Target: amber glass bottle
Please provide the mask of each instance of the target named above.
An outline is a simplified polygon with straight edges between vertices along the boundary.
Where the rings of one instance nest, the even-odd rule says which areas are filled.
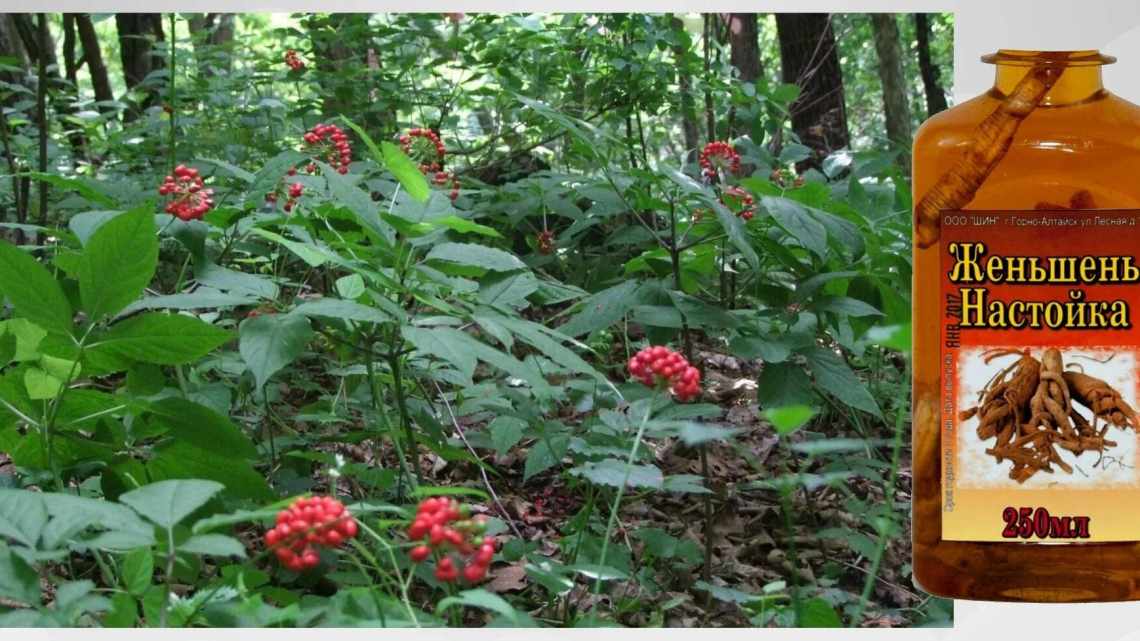
[[[1139,513],[1131,489],[1140,485],[1123,466],[1109,470],[1102,460],[1112,452],[1134,452],[1137,435],[1125,407],[1136,403],[1136,368],[1115,378],[1099,373],[1121,365],[1120,346],[1139,345],[1140,315],[1122,328],[1081,309],[1081,322],[1104,321],[1105,328],[1075,331],[1063,305],[1055,318],[1016,315],[1028,307],[1003,307],[991,316],[993,300],[1077,301],[1115,299],[1140,309],[1140,285],[1115,281],[1115,271],[1094,271],[1071,281],[1067,270],[1038,272],[987,272],[969,293],[951,276],[963,239],[977,237],[974,265],[996,256],[1080,257],[1107,252],[1129,257],[1140,253],[1140,228],[1127,226],[1140,209],[1140,108],[1104,90],[1100,68],[1115,60],[1096,51],[1052,52],[1001,50],[982,59],[997,66],[994,86],[987,93],[930,118],[915,135],[913,183],[915,210],[913,311],[914,363],[913,412],[913,570],[917,586],[936,595],[968,599],[1063,602],[1140,599],[1140,526],[1110,511],[1086,512],[1102,501],[1122,513]],[[1064,402],[1064,414],[1053,423],[1033,413],[1039,388]],[[1102,377],[1093,381],[1121,392],[1097,397],[1121,410],[1117,413],[1081,396],[1094,395],[1089,379],[1076,379],[1075,371]],[[1119,223],[1099,221],[1104,209],[1122,211]],[[1058,344],[1052,371],[1068,373],[1049,379],[1049,347]],[[967,296],[988,288],[985,306]],[[971,362],[965,354],[968,339],[979,345]],[[1079,416],[1078,407],[1082,399],[1095,407]],[[1057,381],[1069,382],[1067,391],[1048,387]],[[976,397],[958,390],[967,385]]]

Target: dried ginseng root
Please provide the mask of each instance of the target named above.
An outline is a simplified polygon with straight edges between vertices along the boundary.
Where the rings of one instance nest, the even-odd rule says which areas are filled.
[[[1120,428],[1130,428],[1140,433],[1140,420],[1135,411],[1123,398],[1120,393],[1104,381],[1080,372],[1067,371],[1062,375],[1071,393],[1073,400],[1087,407],[1093,412],[1094,416]]]
[[[984,358],[986,364],[1000,357],[1017,354],[1022,355],[1017,361],[994,376],[983,389],[979,405],[960,412],[960,420],[967,420],[975,415],[979,417],[977,436],[984,441],[997,436],[999,446],[1003,446],[1012,441],[1024,419],[1028,418],[1028,402],[1035,392],[1039,381],[1040,363],[1027,352],[1011,350],[998,350],[986,354]]]
[[[940,233],[940,220],[943,210],[959,210],[970,203],[979,189],[1008,151],[1020,124],[1039,104],[1061,75],[1061,69],[1048,64],[1038,64],[1032,68],[995,110],[978,125],[974,138],[959,160],[928,190],[915,207],[917,244],[919,248],[927,248],[936,243]]]

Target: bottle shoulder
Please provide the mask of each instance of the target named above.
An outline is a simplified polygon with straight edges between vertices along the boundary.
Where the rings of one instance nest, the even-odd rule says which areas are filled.
[[[1085,153],[1098,149],[1113,153],[1140,154],[1140,106],[1106,91],[1101,91],[1084,101],[1072,104],[1040,106],[1021,122],[1012,146],[1034,148],[1044,151],[1079,151]],[[978,125],[1001,107],[1003,95],[992,91],[959,104],[926,120],[916,132],[914,140],[916,155],[969,144],[975,138]]]

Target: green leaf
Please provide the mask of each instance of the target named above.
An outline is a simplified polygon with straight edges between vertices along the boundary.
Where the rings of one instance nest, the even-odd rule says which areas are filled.
[[[559,463],[565,455],[569,448],[570,438],[565,435],[553,435],[538,439],[529,451],[524,464],[524,482]]]
[[[526,269],[526,265],[517,257],[505,251],[477,244],[461,243],[442,243],[432,247],[425,258],[425,262],[435,260],[476,267],[492,271],[510,271]]]
[[[4,542],[0,540],[0,597],[33,606],[39,605],[41,598],[38,575],[29,565]]]
[[[385,165],[388,169],[397,179],[406,191],[416,200],[420,202],[426,202],[430,193],[430,187],[426,178],[415,164],[398,146],[386,141],[381,141],[381,149]]]
[[[182,442],[191,444],[205,451],[212,452],[226,457],[253,458],[257,455],[257,450],[245,434],[225,416],[217,413],[202,405],[177,397],[169,397],[151,405],[150,410],[160,423],[168,427],[170,435]]]
[[[178,546],[179,551],[200,555],[217,556],[233,556],[245,558],[246,554],[244,546],[235,538],[220,534],[199,534],[191,537]]]
[[[470,379],[473,375],[478,360],[468,347],[475,340],[463,332],[448,328],[424,328],[405,326],[401,331],[404,338],[414,345],[417,350],[427,355],[434,356],[454,366],[464,377]]]
[[[499,416],[492,420],[487,427],[491,437],[491,442],[499,455],[504,455],[521,440],[527,425],[526,421],[516,417],[506,416]]]
[[[83,308],[93,322],[115,314],[140,297],[154,274],[158,257],[158,241],[155,233],[154,218],[148,209],[139,208],[119,215],[102,224],[92,235],[84,248],[78,280]]]
[[[815,398],[811,390],[812,386],[811,380],[799,365],[791,362],[766,363],[757,381],[757,399],[762,407],[778,407],[810,404]]]
[[[330,193],[336,203],[346,208],[367,228],[373,231],[380,239],[390,244],[394,238],[394,229],[380,218],[380,206],[370,198],[370,194],[360,188],[350,179],[324,163],[318,163],[328,186]]]
[[[238,458],[224,457],[183,442],[172,441],[163,444],[155,449],[154,457],[146,464],[146,470],[150,477],[156,479],[208,479],[225,485],[226,496],[251,499],[260,502],[272,500],[277,497],[265,481],[265,475],[254,468],[250,461]]]
[[[72,330],[73,310],[58,282],[47,269],[32,256],[7,241],[0,241],[0,293],[7,297],[17,313],[44,329],[67,334]]]
[[[349,300],[341,300],[333,298],[322,298],[322,299],[305,302],[295,307],[290,313],[310,317],[318,317],[347,320],[369,323],[385,323],[393,320],[389,315],[377,308],[365,305]]]
[[[787,198],[779,197],[763,196],[761,200],[763,208],[768,211],[777,224],[798,241],[805,248],[820,257],[824,257],[827,251],[827,231],[823,224],[813,217],[809,213],[803,205]]]
[[[253,183],[256,179],[256,175],[225,161],[217,159],[204,157],[197,157],[196,161],[215,165],[215,166],[224,170],[234,177],[246,183]]]
[[[519,612],[501,597],[481,589],[460,591],[456,596],[444,598],[438,603],[436,611],[441,615],[449,609],[456,606],[468,606],[490,611],[499,615],[514,627],[532,627],[536,625],[529,615],[524,612]]]
[[[804,628],[842,628],[842,621],[839,615],[831,605],[825,600],[817,597],[804,602],[800,607],[797,625]]]
[[[30,549],[35,549],[40,538],[48,522],[48,512],[41,494],[25,490],[0,489],[0,538],[6,537]]]
[[[473,233],[489,237],[502,238],[501,234],[494,229],[454,215],[447,216],[433,220],[432,223],[441,225],[462,234]]]
[[[353,300],[362,296],[365,292],[365,284],[363,278],[360,274],[351,274],[337,279],[335,283],[337,293],[344,299]]]
[[[284,314],[265,314],[242,322],[239,329],[240,336],[239,349],[241,356],[255,377],[257,390],[261,390],[269,378],[299,357],[313,336],[309,320],[304,315]]]
[[[252,183],[245,192],[249,194],[260,202],[264,195],[273,191],[277,188],[282,176],[286,175],[288,170],[307,159],[304,155],[292,149],[282,152],[266,162],[256,174]]]
[[[29,398],[33,400],[45,400],[55,398],[64,385],[63,381],[44,370],[37,367],[30,367],[24,371],[24,384]]]
[[[842,357],[831,350],[821,347],[815,347],[804,353],[818,386],[848,406],[867,412],[882,419],[882,413],[877,403],[864,384],[855,374]]]
[[[117,355],[138,361],[164,365],[175,365],[193,362],[231,339],[231,333],[192,316],[151,312],[134,316],[115,324],[92,345]]]
[[[802,405],[792,405],[790,406],[769,408],[762,413],[780,435],[786,435],[796,431],[816,415],[816,410],[810,407]]]
[[[140,598],[150,586],[155,566],[153,553],[149,548],[141,547],[130,552],[124,557],[120,574],[123,585],[130,594]]]
[[[596,462],[589,462],[570,470],[571,474],[584,477],[596,484],[614,487],[621,487],[626,478],[628,462],[611,458]],[[628,469],[628,479],[626,483],[628,487],[646,487],[654,489],[661,489],[663,485],[663,475],[660,469],[653,465],[630,465]]]
[[[86,181],[57,175],[38,172],[29,172],[30,177],[58,188],[69,191],[74,191],[87,200],[100,206],[113,208],[116,204],[114,200],[93,186],[94,181]]]
[[[578,313],[557,329],[566,336],[578,336],[601,329],[607,328],[620,320],[630,308],[639,303],[636,293],[640,285],[636,280],[626,280],[617,285],[591,295],[580,304]]]
[[[430,188],[426,179],[415,164],[398,146],[386,141],[382,141],[379,147],[362,128],[346,117],[341,116],[342,121],[355,132],[369,150],[374,160],[378,165],[386,167],[397,179],[408,193],[421,202],[426,201],[430,192]]]
[[[201,507],[225,487],[216,481],[194,480],[168,480],[150,484],[121,495],[118,501],[129,506],[142,516],[159,526],[168,530],[182,521],[192,513]]]
[[[0,370],[11,362],[16,358],[18,344],[16,335],[13,333],[7,333],[3,331],[3,326],[0,326]]]
[[[123,311],[123,316],[139,310],[166,309],[185,310],[226,308],[230,307],[254,305],[259,303],[261,299],[249,295],[223,292],[207,287],[200,287],[191,293],[151,296],[145,297],[127,306]]]
[[[294,241],[286,238],[278,234],[262,229],[256,228],[251,230],[252,234],[262,237],[275,242],[287,248],[311,267],[319,267],[329,261],[329,255],[323,252],[318,248],[310,244]]]
[[[713,492],[703,485],[704,479],[698,475],[684,474],[665,477],[661,489],[668,492],[679,493],[702,494],[710,494]]]

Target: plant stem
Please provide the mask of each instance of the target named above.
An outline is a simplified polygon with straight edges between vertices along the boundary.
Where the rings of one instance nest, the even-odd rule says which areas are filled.
[[[896,410],[894,437],[892,444],[891,467],[889,476],[884,488],[884,502],[890,522],[880,529],[875,551],[859,600],[849,622],[849,627],[855,627],[859,624],[873,589],[887,545],[897,522],[894,513],[894,490],[897,480],[903,437],[904,408],[909,408],[909,386],[904,385],[903,401]],[[910,359],[907,358],[902,381],[910,381]]]
[[[646,406],[646,410],[637,432],[627,460],[621,485],[618,489],[612,506],[603,540],[598,562],[599,569],[597,578],[595,580],[594,595],[600,594],[602,579],[601,570],[605,565],[610,539],[617,522],[619,508],[631,475],[632,469],[652,411],[653,405],[652,399]]]
[[[175,107],[176,93],[176,14],[172,11],[169,15],[169,22],[170,36],[168,57],[169,61],[169,91],[168,102],[170,126],[169,131],[169,170],[172,174],[177,163],[176,142],[176,125],[177,111]]]
[[[174,537],[172,528],[167,528],[167,555],[164,580],[164,593],[163,602],[160,614],[160,627],[167,628],[169,604],[172,591],[172,576],[174,568],[175,558],[175,548]]]

